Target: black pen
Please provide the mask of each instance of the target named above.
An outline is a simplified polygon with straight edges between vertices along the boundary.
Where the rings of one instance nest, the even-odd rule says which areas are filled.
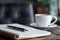
[[[13,26],[8,25],[8,28],[16,30],[23,32],[27,31],[29,31],[23,28],[20,28]]]

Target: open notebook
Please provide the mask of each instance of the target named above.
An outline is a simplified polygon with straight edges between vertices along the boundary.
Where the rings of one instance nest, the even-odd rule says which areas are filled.
[[[30,27],[24,25],[18,24],[3,24],[5,25],[0,25],[0,34],[7,36],[11,36],[11,38],[23,39],[30,38],[40,37],[47,36],[51,35],[51,33],[47,31],[40,30]],[[9,28],[8,27],[8,26],[12,26],[20,28],[24,28],[26,31],[22,31]]]

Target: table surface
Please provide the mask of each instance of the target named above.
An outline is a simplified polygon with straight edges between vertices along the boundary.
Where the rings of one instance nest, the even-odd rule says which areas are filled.
[[[52,33],[52,35],[47,37],[38,38],[28,39],[23,39],[26,40],[60,40],[60,36]],[[1,35],[0,36],[0,40],[16,40],[18,39],[13,39],[6,37],[5,37]]]
[[[26,40],[60,40],[60,36],[53,34],[49,37],[39,38],[27,39],[23,39]],[[6,37],[0,36],[0,40],[13,40],[15,39],[11,39]]]

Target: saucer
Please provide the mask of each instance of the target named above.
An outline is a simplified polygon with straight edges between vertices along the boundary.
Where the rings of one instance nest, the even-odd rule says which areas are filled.
[[[31,23],[30,25],[34,27],[45,28],[54,28],[58,26],[58,25],[55,24],[44,27],[41,27],[40,25],[40,27],[35,24],[37,23]]]

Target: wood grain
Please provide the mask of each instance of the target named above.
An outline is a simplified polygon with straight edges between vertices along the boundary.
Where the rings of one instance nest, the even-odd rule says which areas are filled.
[[[60,40],[60,36],[53,34],[49,37],[47,37],[37,38],[25,39],[19,39],[22,40]],[[7,37],[0,36],[0,40],[20,40],[18,39],[11,39]]]

